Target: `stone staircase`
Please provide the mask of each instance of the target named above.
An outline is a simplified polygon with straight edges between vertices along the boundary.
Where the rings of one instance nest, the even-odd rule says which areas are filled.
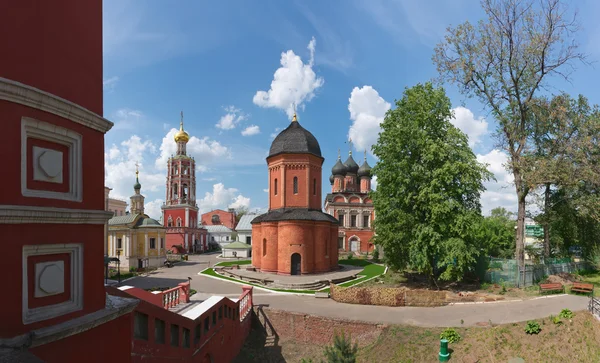
[[[188,303],[179,303],[179,304],[168,309],[168,310],[177,314],[182,315],[186,312],[192,309],[203,302],[203,300],[193,300],[195,301],[191,301]]]

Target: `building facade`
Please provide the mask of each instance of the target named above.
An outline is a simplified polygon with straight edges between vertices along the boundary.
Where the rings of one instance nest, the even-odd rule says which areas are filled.
[[[120,261],[119,265],[122,270],[153,268],[162,266],[166,258],[165,242],[166,236],[166,228],[159,222],[145,214],[144,207],[145,203],[145,199],[141,192],[141,185],[139,181],[139,173],[136,169],[136,181],[134,185],[134,193],[131,197],[131,211],[122,216],[115,216],[108,221],[109,228],[108,235],[108,256],[112,258],[118,258]]]
[[[3,269],[9,277],[2,283],[5,291],[0,312],[0,362],[78,362],[84,360],[126,362],[131,361],[131,313],[137,304],[135,300],[107,295],[104,285],[102,260],[104,244],[105,225],[111,214],[106,211],[104,184],[104,135],[113,125],[103,117],[102,22],[102,4],[101,0],[44,2],[33,0],[9,0],[0,2],[0,47],[3,51],[0,61],[0,117],[3,123],[0,138],[0,153],[3,157],[3,179],[0,191],[0,233],[3,243]]]
[[[321,211],[321,171],[324,160],[317,140],[312,134],[301,126],[295,115],[289,126],[274,139],[267,160],[269,176],[269,212],[252,219],[252,265],[262,271],[290,275],[296,275],[327,272],[338,268],[338,250],[337,246],[338,230],[338,221],[332,216]]]
[[[337,241],[338,248],[345,251],[360,252],[369,252],[373,250],[373,243],[372,238],[374,234],[372,223],[375,217],[373,203],[369,196],[371,189],[371,168],[367,162],[365,155],[363,164],[359,167],[352,155],[351,150],[347,159],[343,164],[339,155],[336,163],[333,167],[330,182],[332,186],[331,192],[325,197],[325,211],[339,220],[339,235]]]
[[[198,209],[196,201],[195,159],[186,154],[186,146],[190,137],[183,127],[183,113],[181,113],[180,130],[174,135],[174,140],[177,145],[176,155],[169,157],[167,164],[167,174],[165,202],[162,207],[162,221],[166,229],[166,249],[180,253],[201,252],[207,249],[206,230],[200,227],[198,223]]]
[[[231,230],[236,229],[236,214],[235,209],[229,207],[228,211],[218,209],[207,212],[201,215],[201,221],[202,225],[206,226],[211,225],[221,225],[225,226]]]
[[[244,214],[240,219],[236,227],[237,237],[237,241],[245,243],[248,245],[252,245],[252,226],[251,222],[259,215],[255,214]]]
[[[224,225],[207,225],[203,227],[207,230],[207,240],[209,241],[209,245],[216,247],[218,245],[221,249],[234,241],[233,233],[235,232]]]

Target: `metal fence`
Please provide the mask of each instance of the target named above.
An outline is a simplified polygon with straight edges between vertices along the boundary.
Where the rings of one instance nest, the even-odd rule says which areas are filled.
[[[508,286],[525,287],[537,284],[547,276],[554,275],[565,272],[568,273],[573,273],[590,268],[585,262],[573,262],[567,259],[546,261],[551,263],[537,264],[526,264],[523,268],[519,268],[517,261],[513,259],[507,259],[489,258],[487,265],[485,272],[481,274],[484,282],[498,284],[504,283]]]
[[[591,295],[588,308],[591,313],[599,318],[600,318],[600,298],[596,298],[592,296]]]

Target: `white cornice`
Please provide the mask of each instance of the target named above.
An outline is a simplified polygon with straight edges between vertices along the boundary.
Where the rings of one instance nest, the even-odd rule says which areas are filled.
[[[114,124],[110,121],[70,101],[64,99],[57,96],[19,82],[0,77],[0,100],[5,100],[11,102],[18,103],[32,108],[51,113],[58,116],[72,121],[104,133],[110,130]]]
[[[40,223],[63,224],[105,224],[109,219],[113,217],[113,213],[102,210],[90,210],[68,209],[48,207],[28,206],[0,205],[0,224],[21,224]]]

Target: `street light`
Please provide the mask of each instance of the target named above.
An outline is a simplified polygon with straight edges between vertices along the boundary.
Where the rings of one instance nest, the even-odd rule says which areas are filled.
[[[117,267],[118,281],[119,285],[121,281],[120,270],[120,258],[121,250],[117,250]]]

